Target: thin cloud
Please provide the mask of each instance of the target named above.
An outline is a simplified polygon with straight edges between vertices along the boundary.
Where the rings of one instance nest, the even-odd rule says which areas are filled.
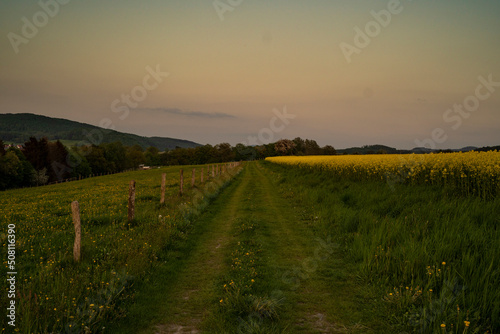
[[[133,111],[146,112],[159,112],[176,115],[181,115],[190,117],[209,118],[236,118],[236,116],[230,114],[218,112],[212,112],[192,111],[184,110],[177,108],[138,108]]]

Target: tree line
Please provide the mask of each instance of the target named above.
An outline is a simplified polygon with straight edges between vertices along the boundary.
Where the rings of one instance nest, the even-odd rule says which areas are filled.
[[[21,148],[11,147],[5,150],[3,141],[0,139],[0,190],[23,187],[37,186],[60,181],[71,178],[87,177],[91,175],[114,173],[137,168],[141,165],[156,166],[206,164],[229,162],[231,161],[256,160],[272,156],[287,155],[332,155],[337,153],[332,146],[320,147],[314,140],[295,138],[294,140],[282,139],[274,143],[256,146],[247,146],[243,144],[238,144],[234,147],[227,143],[223,143],[213,146],[209,144],[192,148],[177,148],[161,152],[155,147],[150,147],[144,150],[140,145],[126,146],[119,142],[96,145],[65,147],[59,140],[50,142],[47,138],[38,139],[32,136]]]

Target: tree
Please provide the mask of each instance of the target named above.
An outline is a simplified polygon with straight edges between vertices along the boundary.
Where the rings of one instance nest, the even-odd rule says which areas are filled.
[[[75,146],[68,151],[68,162],[71,167],[71,177],[75,177],[77,178],[81,176],[86,177],[92,175],[92,170],[90,165],[83,153]]]
[[[0,156],[6,155],[5,154],[6,152],[4,146],[5,146],[4,142],[0,139]]]
[[[194,149],[181,148],[177,148],[173,150],[172,150],[167,153],[165,153],[166,157],[165,158],[167,162],[168,165],[186,165],[191,164],[194,158]]]
[[[294,142],[296,146],[295,149],[295,153],[296,155],[300,155],[305,154],[305,142],[302,138],[298,137],[297,137],[292,141]]]
[[[32,180],[33,183],[37,186],[39,186],[47,184],[49,177],[47,174],[47,170],[48,169],[44,168],[38,171],[33,171]]]
[[[322,151],[323,156],[324,155],[336,155],[337,153],[335,149],[333,149],[335,148],[329,145],[327,145],[322,148],[323,153]]]
[[[317,155],[321,154],[321,149],[315,140],[311,140],[307,139],[305,141],[305,155]]]
[[[277,142],[276,142],[274,147],[277,154],[280,155],[289,155],[293,154],[294,149],[296,145],[292,140],[286,139],[281,139]]]
[[[275,149],[275,145],[273,143],[269,143],[269,144],[262,145],[263,149],[263,151],[261,151],[261,157],[259,158],[263,159],[267,157],[269,157],[276,156],[277,154]]]
[[[144,155],[146,162],[147,165],[152,166],[159,166],[161,163],[160,158],[159,151],[156,147],[150,146],[150,148],[149,146],[144,154]]]
[[[146,159],[144,155],[142,147],[139,145],[135,145],[127,148],[127,154],[126,152],[127,160],[127,167],[125,168],[138,168],[140,164],[144,164],[146,163]]]
[[[266,149],[264,145],[259,145],[261,146],[255,146],[254,148],[257,154],[256,157],[256,159],[262,159],[266,157]]]
[[[255,148],[256,147],[249,146],[239,143],[233,149],[234,159],[237,161],[249,161],[254,160],[256,159],[258,154]]]
[[[71,174],[71,169],[68,164],[68,151],[64,145],[58,140],[55,142],[50,142],[47,144],[48,148],[48,160],[50,168],[48,168],[47,172],[49,176],[49,181],[53,182],[57,180],[60,181],[69,178]]]
[[[104,152],[104,157],[106,161],[107,165],[106,170],[102,173],[111,172],[121,172],[127,168],[126,149],[121,142],[115,142],[111,143],[105,144],[100,145]]]
[[[30,186],[32,174],[34,170],[30,163],[26,159],[20,150],[13,148],[9,148],[5,153],[0,155],[0,190],[2,190],[26,186]]]
[[[19,159],[14,152],[10,151],[3,154],[0,158],[0,190],[3,190],[11,188],[16,187],[19,181],[19,175],[18,171],[21,164]]]
[[[25,142],[23,149],[23,153],[28,161],[29,161],[35,170],[39,171],[45,168],[46,170],[50,168],[49,159],[48,161],[49,151],[48,142],[47,138],[43,138],[38,140],[34,137],[30,137],[29,141]]]
[[[215,148],[218,162],[228,162],[234,160],[234,153],[233,153],[231,145],[228,143],[222,143],[215,146]]]
[[[111,167],[106,160],[105,155],[105,150],[99,146],[94,145],[82,147],[82,151],[84,154],[89,164],[93,174],[97,174],[104,173],[111,171]]]
[[[12,152],[16,155],[20,162],[20,164],[18,167],[18,178],[17,183],[14,187],[27,187],[33,185],[32,178],[33,174],[35,171],[33,167],[26,158],[23,153],[19,149],[15,148],[11,148],[8,150]]]
[[[194,153],[194,159],[193,163],[196,164],[203,164],[212,163],[217,161],[216,156],[216,151],[215,149],[212,145],[209,144],[195,148]]]

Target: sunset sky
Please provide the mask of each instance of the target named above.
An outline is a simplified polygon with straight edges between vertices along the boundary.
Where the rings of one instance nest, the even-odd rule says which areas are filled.
[[[31,1],[17,0],[0,2],[0,113],[34,113],[99,125],[103,119],[109,119],[116,130],[147,136],[164,136],[191,140],[203,144],[248,142],[248,137],[266,133],[262,140],[299,137],[315,139],[320,144],[341,148],[371,144],[382,144],[399,148],[412,148],[437,133],[436,148],[459,148],[465,146],[500,145],[500,0],[405,0],[399,1],[337,0],[219,0],[147,0],[141,1],[119,0],[53,0]],[[269,138],[270,123],[276,112],[285,110],[296,117]],[[155,78],[149,73],[157,69],[161,72]],[[461,113],[452,108],[466,104]],[[130,94],[129,107],[122,99]],[[346,50],[357,50],[346,57]]]

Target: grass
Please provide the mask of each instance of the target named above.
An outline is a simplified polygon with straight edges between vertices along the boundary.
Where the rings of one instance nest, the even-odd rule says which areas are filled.
[[[129,308],[127,318],[110,324],[109,330],[113,333],[151,333],[164,330],[186,328],[194,328],[199,325],[206,309],[205,304],[206,300],[213,299],[213,282],[217,279],[224,254],[222,252],[231,237],[231,229],[235,208],[233,196],[236,190],[242,182],[242,175],[237,175],[231,184],[227,186],[203,213],[193,223],[186,240],[168,252],[168,258],[164,261],[148,275],[148,280],[137,289],[137,297]]]
[[[1,212],[0,225],[16,224],[16,269],[18,273],[16,285],[17,329],[22,333],[36,333],[59,332],[75,333],[100,331],[107,321],[124,315],[126,302],[134,298],[134,287],[148,277],[147,273],[162,261],[167,251],[182,243],[191,227],[193,217],[203,210],[229,179],[222,176],[191,189],[191,185],[185,185],[186,193],[182,198],[178,196],[178,182],[179,166],[153,170],[125,173],[87,179],[80,181],[28,189],[11,190],[0,193]],[[82,260],[78,264],[73,261],[72,251],[74,234],[70,206],[72,200],[78,200],[80,204],[82,224]],[[132,222],[127,222],[127,206],[128,184],[131,179],[136,179],[136,217]],[[161,173],[167,173],[167,202],[163,205],[159,205]],[[3,250],[7,253],[7,236],[3,232],[1,238]],[[7,327],[5,316],[2,320],[3,332]],[[1,307],[6,307],[7,299],[2,297]],[[0,287],[5,290],[7,286],[5,279]],[[195,166],[182,166],[188,169]]]
[[[380,296],[392,307],[394,314],[392,322],[402,330],[442,333],[443,327],[452,333],[472,332],[500,331],[500,290],[490,288],[500,284],[500,241],[499,222],[500,202],[498,198],[486,201],[476,197],[456,196],[439,187],[415,185],[390,185],[375,181],[354,182],[332,178],[329,171],[305,170],[268,164],[279,176],[279,181],[294,198],[299,194],[306,201],[301,205],[313,207],[321,223],[319,229],[335,235],[347,258],[356,264],[356,270],[364,281],[378,286]]]
[[[262,162],[248,164],[232,181],[224,179],[191,188],[189,181],[185,183],[186,195],[178,197],[178,167],[119,174],[30,189],[13,190],[0,193],[1,225],[16,224],[16,249],[18,328],[22,333],[160,333],[177,332],[236,333],[388,333],[393,332],[430,333],[499,332],[500,292],[495,287],[500,284],[499,199],[483,200],[476,196],[456,196],[440,186],[389,184],[379,181],[360,181],[332,178],[329,171],[304,170]],[[82,214],[83,260],[77,264],[72,259],[73,231],[70,202],[79,200]],[[136,220],[126,222],[128,182],[136,179]],[[160,205],[160,179],[163,172],[167,173],[167,203]],[[4,231],[1,240],[6,253],[6,236]]]
[[[375,300],[372,286],[360,284],[351,271],[352,265],[343,261],[341,254],[326,236],[318,235],[315,228],[316,220],[309,209],[295,206],[294,200],[284,198],[272,174],[257,163],[252,163],[224,190],[198,218],[193,221],[192,229],[183,247],[178,250],[179,258],[165,262],[150,274],[151,280],[137,288],[135,303],[131,305],[126,319],[106,327],[113,333],[168,333],[172,332],[237,333],[315,333],[332,331],[356,333],[386,333],[390,326],[382,320],[385,308],[381,300]],[[337,293],[332,293],[331,287],[338,289]]]

